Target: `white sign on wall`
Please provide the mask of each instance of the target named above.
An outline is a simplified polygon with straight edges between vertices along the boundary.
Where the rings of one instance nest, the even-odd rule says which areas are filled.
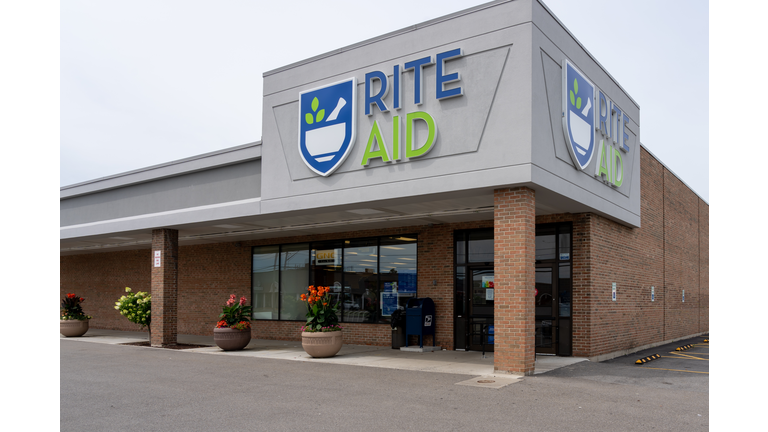
[[[156,250],[155,252],[154,250],[154,267],[161,267],[161,252],[160,250]]]

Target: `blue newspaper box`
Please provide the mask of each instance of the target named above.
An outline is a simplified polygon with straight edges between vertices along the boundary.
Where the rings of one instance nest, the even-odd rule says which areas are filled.
[[[408,336],[413,335],[419,335],[419,346],[423,349],[423,337],[429,335],[433,335],[433,347],[435,344],[435,306],[433,300],[429,298],[413,298],[408,300],[406,307],[406,331],[405,346],[408,347]]]

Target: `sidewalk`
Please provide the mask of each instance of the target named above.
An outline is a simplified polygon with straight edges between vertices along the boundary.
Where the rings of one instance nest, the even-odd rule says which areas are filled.
[[[483,358],[482,353],[474,351],[463,351],[407,352],[385,347],[344,344],[340,352],[334,357],[316,360],[305,353],[299,341],[288,341],[253,339],[245,349],[240,351],[223,351],[214,345],[213,336],[178,335],[178,342],[183,344],[204,345],[208,347],[180,350],[178,352],[189,352],[218,355],[224,355],[350,365],[442,373],[461,374],[495,379],[500,384],[499,380],[509,383],[516,381],[521,377],[505,374],[494,374],[493,353],[489,353]],[[97,329],[89,329],[85,336],[74,338],[61,338],[70,341],[116,344],[147,341],[148,336],[146,332],[133,332]],[[588,360],[584,358],[547,356],[537,355],[534,374],[539,374],[572,364]]]

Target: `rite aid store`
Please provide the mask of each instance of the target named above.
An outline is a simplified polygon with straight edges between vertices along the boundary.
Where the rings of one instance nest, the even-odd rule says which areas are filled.
[[[89,300],[86,306],[93,328],[137,330],[112,308],[126,286],[153,294],[152,342],[156,345],[175,344],[177,334],[210,335],[229,293],[248,297],[254,307],[252,338],[298,340],[306,309],[298,297],[311,285],[329,286],[339,302],[346,344],[391,345],[391,315],[413,298],[432,298],[436,336],[423,341],[451,350],[482,350],[480,330],[493,325],[495,370],[530,375],[537,353],[603,359],[708,331],[709,291],[708,270],[709,206],[641,144],[640,107],[543,4],[536,0],[494,1],[264,73],[261,141],[60,188],[61,293],[76,292]]]

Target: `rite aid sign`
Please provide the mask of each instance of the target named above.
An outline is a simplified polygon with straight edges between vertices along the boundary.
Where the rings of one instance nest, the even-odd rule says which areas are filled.
[[[629,153],[629,137],[626,127],[630,120],[628,116],[582,73],[566,59],[563,63],[563,97],[563,130],[568,148],[576,168],[586,172],[591,162],[595,158],[594,176],[614,187],[621,187],[625,178],[622,153]]]
[[[406,162],[425,155],[432,149],[436,141],[438,128],[434,117],[424,110],[400,114],[404,95],[401,77],[407,72],[413,74],[413,87],[406,90],[416,106],[422,105],[424,98],[423,69],[430,67],[436,67],[436,97],[438,101],[465,95],[463,87],[455,85],[446,90],[446,84],[461,82],[459,71],[449,71],[447,65],[448,61],[463,57],[463,49],[457,48],[393,66],[391,81],[385,72],[377,70],[365,74],[364,115],[373,116],[376,111],[384,113],[394,110],[399,113],[393,119],[392,143],[385,142],[378,120],[373,122],[371,129],[365,132],[368,137],[365,150],[360,164],[366,168],[372,160],[379,159],[387,163]],[[299,98],[299,152],[304,163],[315,173],[324,176],[329,176],[344,162],[354,146],[356,138],[357,109],[356,104],[356,78],[353,78],[301,92]],[[424,122],[428,131],[425,142],[414,142],[414,122]],[[405,115],[404,128],[401,117]]]

